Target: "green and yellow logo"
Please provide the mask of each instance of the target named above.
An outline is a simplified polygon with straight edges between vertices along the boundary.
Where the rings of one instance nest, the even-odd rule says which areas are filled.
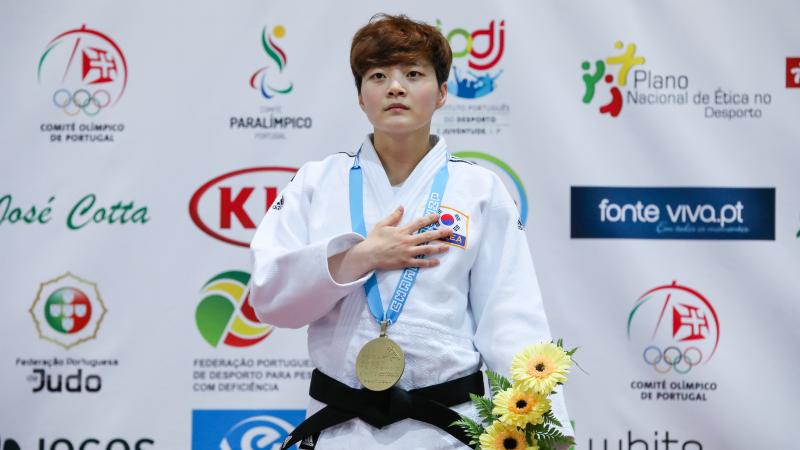
[[[202,289],[203,296],[196,309],[195,318],[197,327],[204,340],[214,347],[218,347],[220,343],[234,347],[248,347],[254,345],[263,340],[272,332],[273,327],[259,322],[249,301],[249,291],[248,284],[251,274],[241,271],[229,271],[218,274],[206,282]]]

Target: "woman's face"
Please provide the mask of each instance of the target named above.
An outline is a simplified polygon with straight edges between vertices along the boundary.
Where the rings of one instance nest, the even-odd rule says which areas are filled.
[[[446,84],[438,85],[435,72],[430,63],[415,63],[373,68],[367,71],[362,79],[359,103],[375,130],[389,134],[407,134],[429,126],[433,113],[445,103],[447,92]]]

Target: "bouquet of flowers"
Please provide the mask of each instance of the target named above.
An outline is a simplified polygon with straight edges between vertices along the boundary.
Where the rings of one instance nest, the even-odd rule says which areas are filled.
[[[559,444],[574,444],[573,440],[560,432],[557,427],[562,426],[551,411],[551,404],[548,397],[556,386],[564,383],[572,362],[572,356],[578,349],[564,350],[563,342],[560,338],[557,342],[540,343],[526,347],[513,358],[511,368],[511,381],[499,374],[487,370],[486,372],[493,398],[486,398],[470,394],[483,423],[478,423],[463,415],[453,424],[463,428],[472,439],[469,445],[475,445],[475,450],[553,450]]]

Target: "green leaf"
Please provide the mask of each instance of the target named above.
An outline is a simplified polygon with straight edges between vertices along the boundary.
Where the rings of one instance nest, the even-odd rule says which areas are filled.
[[[474,394],[470,393],[470,397],[476,408],[482,420],[485,424],[490,424],[496,420],[497,416],[493,415],[492,411],[493,407],[493,403],[491,399],[478,396]]]
[[[495,372],[488,370],[486,370],[487,379],[493,396],[502,391],[511,388],[512,384],[508,379],[501,375]]]
[[[552,450],[557,444],[572,444],[574,443],[572,439],[566,436],[557,429],[546,424],[541,430],[537,430],[536,437],[540,450]]]
[[[545,425],[546,424],[552,424],[558,427],[562,427],[562,425],[552,412],[552,410],[548,410],[543,416]]]
[[[459,415],[461,419],[450,424],[452,426],[458,426],[462,428],[467,434],[471,439],[468,445],[478,444],[480,436],[485,432],[485,428],[471,419],[463,415]]]

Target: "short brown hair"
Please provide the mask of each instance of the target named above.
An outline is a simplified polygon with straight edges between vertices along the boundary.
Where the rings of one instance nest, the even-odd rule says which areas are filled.
[[[352,42],[350,56],[350,63],[356,86],[359,92],[364,74],[371,68],[423,61],[429,62],[435,70],[438,86],[447,81],[452,61],[452,54],[448,41],[437,28],[422,22],[413,21],[404,15],[377,14],[371,18],[369,23],[357,31]]]

